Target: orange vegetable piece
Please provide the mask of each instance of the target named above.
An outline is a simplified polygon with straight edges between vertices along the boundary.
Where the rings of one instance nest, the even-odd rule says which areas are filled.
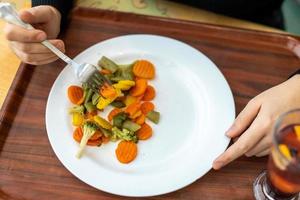
[[[108,116],[108,120],[111,121],[112,121],[113,117],[122,111],[122,110],[118,108],[115,108],[111,110]]]
[[[101,68],[100,73],[104,75],[111,74],[112,72],[110,70],[106,69],[102,69]]]
[[[141,104],[141,110],[144,115],[147,115],[148,113],[149,112],[153,110],[154,110],[155,107],[153,103],[148,101]]]
[[[101,137],[102,133],[99,138],[99,134],[102,132],[98,133],[97,132],[91,137],[92,138],[88,140],[87,145],[92,146],[99,146],[102,142]],[[80,127],[78,127],[74,130],[73,135],[74,140],[78,142],[79,144],[81,140],[83,135],[82,128]],[[90,140],[94,137],[96,139],[92,140]]]
[[[87,145],[92,146],[100,146],[102,144],[102,140],[100,136],[100,138],[96,140],[88,140]]]
[[[155,70],[154,65],[150,62],[146,60],[140,60],[136,61],[133,67],[133,74],[138,77],[148,79],[153,79],[155,75]]]
[[[98,139],[102,136],[102,132],[98,130],[97,130],[89,140],[97,140]]]
[[[147,86],[147,80],[145,79],[139,79],[136,81],[136,85],[133,87],[132,88],[130,91],[130,95],[133,96],[137,97],[138,96],[143,95],[146,90]]]
[[[142,99],[144,101],[149,101],[153,100],[156,94],[156,92],[153,86],[148,85],[146,89],[145,93]]]
[[[147,123],[143,123],[145,124],[142,124],[140,129],[137,131],[137,135],[138,139],[143,140],[145,140],[151,137],[152,135],[152,129]]]
[[[130,115],[128,116],[133,116],[139,111],[141,107],[140,102],[136,102],[131,104],[125,109],[125,113],[127,113]]]
[[[134,122],[140,125],[143,125],[145,123],[146,117],[144,114],[141,114],[140,116],[136,118]]]
[[[131,141],[127,141],[123,140],[118,145],[117,149],[115,151],[117,159],[122,163],[126,164],[132,161],[136,158],[137,154],[137,144]]]
[[[85,115],[85,118],[88,119],[93,120],[93,118],[96,114],[97,116],[98,111],[97,113],[97,110],[95,110],[91,112],[87,112]]]
[[[82,88],[78,86],[73,85],[69,87],[67,93],[68,93],[68,97],[70,101],[74,104],[75,104],[79,105],[83,103],[84,98],[83,97],[84,93]]]
[[[102,143],[105,144],[109,142],[110,140],[110,138],[109,137],[105,137],[103,134],[102,139]]]
[[[117,95],[117,93],[115,89],[111,86],[107,84],[104,84],[100,89],[100,94],[104,97],[110,99],[112,99],[116,97]]]

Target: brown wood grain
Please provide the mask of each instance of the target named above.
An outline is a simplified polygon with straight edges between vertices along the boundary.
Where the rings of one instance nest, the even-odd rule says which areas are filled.
[[[294,71],[300,67],[300,63],[295,47],[300,42],[290,36],[250,31],[168,19],[80,8],[73,13],[70,24],[66,32],[62,36],[66,43],[68,54],[73,57],[91,45],[112,37],[128,34],[144,33],[168,36],[185,42],[205,53],[219,68],[223,73],[228,81],[234,94],[237,114],[250,99],[261,92],[285,80]],[[58,61],[47,65],[34,67],[27,65],[21,65],[0,114],[0,199],[28,200],[59,199],[101,199],[108,200],[129,198],[112,195],[95,189],[80,181],[64,168],[55,155],[48,140],[45,128],[45,107],[50,89],[59,72],[63,69],[64,63]],[[242,157],[230,164],[220,171],[211,171],[199,180],[183,189],[165,195],[146,198],[152,200],[177,199],[204,200],[217,199],[253,199],[252,190],[253,179],[266,167],[266,158],[250,158]]]

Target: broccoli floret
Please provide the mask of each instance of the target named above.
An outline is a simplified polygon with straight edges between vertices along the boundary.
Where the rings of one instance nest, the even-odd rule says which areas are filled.
[[[85,109],[83,105],[79,105],[81,106],[78,105],[77,106],[71,107],[69,110],[69,114],[79,113],[80,114],[84,114]]]
[[[114,127],[112,129],[113,137],[112,135],[111,139],[114,140],[120,139],[128,141],[132,141],[136,143],[138,140],[138,139],[135,133],[124,128],[122,130],[118,129],[120,128]]]
[[[80,158],[82,155],[84,149],[88,141],[94,134],[99,128],[98,127],[94,122],[90,121],[86,121],[82,126],[83,132],[83,136],[81,140],[80,144],[79,148],[80,147],[76,155],[77,158]]]

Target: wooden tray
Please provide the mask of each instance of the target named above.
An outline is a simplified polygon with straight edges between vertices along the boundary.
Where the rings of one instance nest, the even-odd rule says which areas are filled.
[[[220,69],[227,79],[233,91],[238,114],[250,99],[261,92],[283,81],[300,66],[300,61],[296,54],[300,55],[298,38],[285,35],[251,31],[169,19],[114,12],[79,8],[73,12],[70,24],[66,32],[62,36],[66,43],[68,54],[73,57],[91,45],[112,37],[128,34],[143,33],[165,35],[185,42],[205,53]],[[102,192],[87,185],[76,178],[64,168],[55,155],[48,140],[45,128],[45,108],[47,99],[51,86],[59,73],[65,65],[60,61],[46,65],[35,67],[27,65],[21,65],[1,111],[0,118],[0,199],[30,200],[69,199],[128,199],[125,197],[121,197]],[[220,171],[212,170],[198,181],[176,192],[156,197],[150,197],[147,199],[215,199],[253,199],[252,184],[254,179],[266,166],[266,158],[250,158],[242,157]]]

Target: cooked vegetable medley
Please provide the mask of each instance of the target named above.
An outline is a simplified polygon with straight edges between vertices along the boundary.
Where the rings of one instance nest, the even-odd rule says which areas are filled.
[[[155,105],[151,101],[155,98],[156,94],[155,88],[149,84],[149,81],[155,77],[155,68],[153,64],[146,60],[139,60],[127,65],[120,65],[116,63],[108,58],[103,56],[99,61],[98,64],[101,69],[98,76],[94,76],[93,79],[85,83],[80,86],[74,85],[69,86],[67,93],[70,101],[73,105],[69,110],[71,117],[72,124],[74,127],[73,137],[75,141],[79,143],[79,147],[76,157],[79,158],[83,155],[85,146],[100,146],[111,141],[113,142],[120,141],[115,152],[117,160],[122,163],[128,163],[134,160],[138,152],[138,140],[148,140],[153,134],[152,129],[147,120],[151,121],[157,125],[161,114],[155,110]],[[107,117],[101,116],[101,112],[107,109],[111,109]],[[111,81],[111,85],[103,81],[100,73]]]

